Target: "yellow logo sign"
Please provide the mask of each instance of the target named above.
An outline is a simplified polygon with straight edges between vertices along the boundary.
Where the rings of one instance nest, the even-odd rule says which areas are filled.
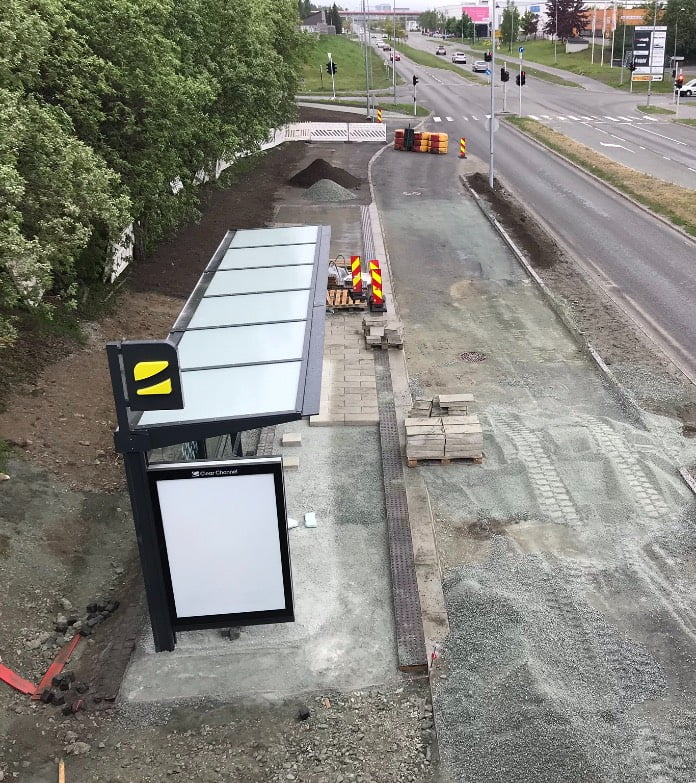
[[[168,361],[142,361],[135,364],[133,372],[134,380],[138,382],[150,379],[164,372],[170,365]],[[170,377],[147,386],[140,386],[135,393],[139,396],[144,395],[159,395],[172,393],[172,382]]]

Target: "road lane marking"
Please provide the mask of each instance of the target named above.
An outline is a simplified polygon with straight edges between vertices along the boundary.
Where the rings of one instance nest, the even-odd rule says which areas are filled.
[[[595,130],[606,135],[611,135],[609,132],[601,128],[594,126],[590,126],[593,127],[594,127]]]
[[[592,118],[588,116],[583,116],[582,119],[586,121],[590,121],[594,118]]]
[[[446,120],[449,122],[450,122],[454,121],[452,117],[448,116],[446,116]]]
[[[529,115],[530,118],[536,121],[540,120],[539,119],[539,117],[535,115]]]
[[[434,122],[438,123],[442,121],[440,116],[434,116],[433,119]]]
[[[614,134],[611,134],[612,138],[619,140],[617,141],[622,141],[626,142],[627,140]]]
[[[687,143],[673,138],[660,133],[641,128],[640,130],[644,130],[642,131],[651,134],[683,146],[688,146]]]
[[[687,167],[688,170],[694,172],[696,172],[696,169],[689,167]]]
[[[625,120],[629,122],[632,122],[634,118],[619,115],[619,118]]]
[[[600,146],[606,147],[619,148],[623,149],[634,154],[634,151],[622,145],[618,144],[604,142],[600,142]]]
[[[613,122],[617,122],[618,120],[614,117],[608,115],[604,115],[605,119],[609,120]]]
[[[472,115],[472,118],[474,121],[478,121],[478,119],[476,115]]]
[[[579,118],[572,115],[568,115],[568,118],[571,120],[575,121],[579,121]]]

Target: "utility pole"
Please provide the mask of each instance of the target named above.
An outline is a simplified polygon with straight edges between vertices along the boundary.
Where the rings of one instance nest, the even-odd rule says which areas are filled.
[[[395,43],[396,45],[396,27],[395,4],[395,0],[393,0],[393,43],[391,52],[392,62],[392,75],[393,97],[393,103],[396,103],[396,91],[395,78],[396,56]]]
[[[494,183],[494,135],[495,113],[495,100],[494,87],[495,81],[494,77],[495,71],[495,55],[496,11],[496,0],[491,0],[492,11],[491,38],[491,56],[490,67],[491,71],[490,82],[490,115],[489,138],[489,185],[492,190]]]
[[[650,38],[650,47],[648,55],[648,64],[649,76],[647,96],[646,106],[650,108],[650,103],[652,91],[651,89],[652,81],[652,74],[653,66],[652,62],[653,56],[653,38],[655,34],[655,30],[657,19],[658,0],[654,0],[654,5],[653,28]]]

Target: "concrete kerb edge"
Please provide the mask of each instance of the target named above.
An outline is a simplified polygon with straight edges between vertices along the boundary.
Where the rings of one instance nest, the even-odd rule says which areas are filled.
[[[430,668],[444,639],[449,633],[449,625],[442,588],[442,573],[436,546],[432,510],[426,485],[418,471],[407,470],[404,475],[409,525],[410,525],[421,607],[428,607],[428,612],[422,612],[423,628]],[[371,173],[373,162],[390,147],[385,146],[376,152],[368,164],[368,179],[371,195],[369,210],[370,221],[376,256],[384,259],[382,274],[385,293],[391,292],[391,301],[387,300],[387,305],[392,307],[398,318],[398,306],[392,282],[390,259],[385,245],[381,219],[376,205]],[[395,398],[401,453],[405,454],[404,409],[412,404],[404,351],[394,351],[391,355],[393,359],[390,363],[392,384]],[[413,540],[420,542],[417,551]],[[418,514],[413,513],[417,507]]]
[[[544,150],[549,152],[584,175],[612,191],[616,195],[624,199],[645,213],[658,220],[690,241],[696,243],[696,239],[691,235],[664,217],[654,212],[644,205],[622,191],[584,168],[555,150],[539,141],[535,138],[521,130],[511,123],[507,122],[505,126]]]
[[[637,402],[628,390],[624,388],[593,346],[581,334],[561,303],[532,267],[523,253],[516,245],[505,229],[493,215],[488,212],[479,196],[469,185],[463,177],[461,177],[462,184],[467,188],[482,212],[488,219],[514,254],[528,275],[537,285],[542,292],[557,317],[576,342],[592,360],[606,379],[615,390],[624,404],[630,409],[640,425],[646,432],[650,429]]]

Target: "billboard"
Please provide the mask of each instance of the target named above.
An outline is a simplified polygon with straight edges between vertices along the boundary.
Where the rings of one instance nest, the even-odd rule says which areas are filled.
[[[171,621],[175,631],[289,621],[294,620],[287,525],[281,457],[267,458],[156,464],[148,467],[148,476],[163,563]]]
[[[662,81],[664,77],[665,50],[667,26],[636,26],[634,30],[633,61],[635,68],[631,77],[636,81]]]
[[[490,23],[490,10],[488,6],[462,6],[462,14],[466,14],[475,23]]]

